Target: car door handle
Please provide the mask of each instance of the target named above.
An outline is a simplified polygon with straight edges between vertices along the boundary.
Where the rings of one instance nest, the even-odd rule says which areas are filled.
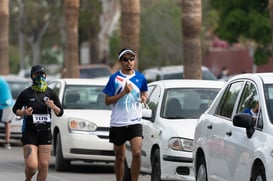
[[[232,134],[232,132],[231,131],[227,131],[226,134],[227,136],[231,136]]]
[[[213,128],[212,124],[211,124],[207,126],[208,129],[212,129]]]

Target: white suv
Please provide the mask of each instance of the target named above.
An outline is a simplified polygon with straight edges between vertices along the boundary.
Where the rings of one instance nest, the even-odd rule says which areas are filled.
[[[273,174],[272,170],[273,166],[273,73],[260,73],[258,74],[244,74],[232,77],[227,83],[225,87],[221,90],[208,110],[200,117],[196,126],[194,138],[194,168],[197,181],[217,181],[221,180],[230,181],[265,181],[273,180]]]

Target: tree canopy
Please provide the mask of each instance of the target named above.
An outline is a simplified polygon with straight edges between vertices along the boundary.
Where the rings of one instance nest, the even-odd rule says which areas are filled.
[[[218,26],[214,32],[221,38],[228,41],[230,43],[236,43],[242,41],[251,41],[255,42],[255,49],[254,56],[255,62],[258,66],[267,62],[268,56],[271,51],[269,46],[272,40],[270,22],[268,6],[268,0],[227,0],[210,0],[211,6],[218,12],[219,18]]]

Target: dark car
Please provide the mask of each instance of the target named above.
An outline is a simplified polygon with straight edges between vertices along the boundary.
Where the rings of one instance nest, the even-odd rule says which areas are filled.
[[[108,78],[112,73],[111,69],[108,65],[104,64],[92,64],[88,65],[81,65],[79,66],[80,72],[80,78],[99,78],[106,77]]]

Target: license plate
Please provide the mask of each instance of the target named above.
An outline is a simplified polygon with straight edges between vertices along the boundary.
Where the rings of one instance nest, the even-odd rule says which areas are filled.
[[[20,125],[10,125],[10,131],[14,133],[21,133],[21,129],[22,129]]]

